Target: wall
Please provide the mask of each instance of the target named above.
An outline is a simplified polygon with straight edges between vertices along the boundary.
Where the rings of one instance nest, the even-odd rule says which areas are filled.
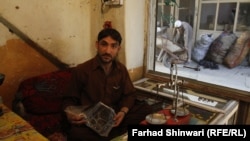
[[[145,11],[146,4],[145,0],[128,0],[126,1],[125,10],[125,30],[126,46],[125,51],[126,49],[126,63],[130,73],[131,77],[135,80],[139,79],[143,74],[144,69],[143,67],[145,48],[144,42],[145,36],[144,38],[145,21],[145,17],[146,9]]]
[[[134,0],[125,0],[122,6],[103,6],[100,0],[45,0],[41,1],[25,0],[10,0],[6,1],[0,1],[0,33],[1,37],[0,42],[0,67],[0,72],[6,74],[6,78],[4,82],[0,87],[0,94],[3,98],[7,106],[11,107],[11,102],[20,82],[27,78],[55,70],[60,69],[58,62],[69,67],[74,66],[87,60],[94,56],[96,52],[94,45],[97,34],[103,27],[104,21],[111,21],[114,28],[118,29],[123,36],[122,49],[119,55],[119,59],[128,67],[132,80],[136,80],[142,77],[143,67],[144,33],[143,29],[144,9],[145,0],[139,0],[135,2]]]
[[[2,73],[6,75],[5,79],[3,83],[0,87],[0,95],[1,95],[4,102],[8,107],[11,107],[11,105],[13,98],[17,91],[19,85],[21,81],[22,81],[33,76],[57,70],[58,68],[47,59],[45,58],[35,50],[27,44],[21,40],[19,39],[11,39],[7,41],[5,45],[0,47],[0,65],[1,63],[0,73]]]
[[[41,1],[23,0],[16,1],[14,0],[10,0],[6,1],[0,1],[0,8],[1,16],[6,19],[18,29],[39,45],[44,49],[52,54],[56,57],[63,62],[72,66],[81,62],[92,56],[91,50],[87,48],[83,45],[90,46],[90,24],[91,20],[90,11],[91,5],[89,0],[52,0],[54,1],[46,0]]]

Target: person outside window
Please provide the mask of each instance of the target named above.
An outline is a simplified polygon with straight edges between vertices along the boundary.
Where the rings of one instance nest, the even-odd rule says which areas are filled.
[[[175,43],[182,47],[185,47],[183,48],[187,51],[187,55],[188,57],[187,62],[191,62],[191,53],[193,45],[193,29],[190,24],[184,21],[177,20],[176,22],[175,20],[174,27],[175,27],[174,30],[173,39],[173,43]]]

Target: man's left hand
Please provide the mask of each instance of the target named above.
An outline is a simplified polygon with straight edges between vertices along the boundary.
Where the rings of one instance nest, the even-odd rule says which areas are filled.
[[[120,111],[120,112],[117,113],[114,118],[114,123],[115,121],[114,127],[115,127],[119,126],[123,119],[124,119],[125,115],[125,113]]]

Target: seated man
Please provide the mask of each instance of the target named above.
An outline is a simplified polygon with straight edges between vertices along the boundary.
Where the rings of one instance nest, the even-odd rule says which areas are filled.
[[[64,109],[69,106],[76,105],[80,105],[87,106],[95,104],[101,102],[111,107],[115,110],[116,114],[114,117],[114,123],[113,128],[109,133],[108,137],[101,136],[90,128],[86,126],[86,120],[82,117],[76,117],[66,113],[66,117],[70,123],[70,126],[68,134],[68,139],[74,141],[102,141],[109,140],[113,138],[126,132],[127,130],[127,125],[132,124],[138,124],[145,119],[145,116],[151,112],[146,104],[135,105],[136,99],[136,90],[134,87],[127,70],[125,66],[117,60],[118,52],[120,51],[122,38],[120,34],[117,30],[110,28],[105,28],[99,32],[96,44],[97,53],[95,57],[79,65],[74,68],[72,73],[73,77],[70,85],[69,91],[65,94],[64,99]]]

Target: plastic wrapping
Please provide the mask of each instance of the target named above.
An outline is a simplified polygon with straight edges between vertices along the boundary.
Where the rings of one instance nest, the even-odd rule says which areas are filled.
[[[115,115],[115,111],[110,107],[101,102],[99,102],[96,104],[88,108],[81,106],[69,106],[69,107],[65,109],[65,112],[72,114],[73,114],[76,116],[83,116],[87,121],[86,125],[102,136],[108,136],[109,133],[113,127],[114,122],[113,119]]]

